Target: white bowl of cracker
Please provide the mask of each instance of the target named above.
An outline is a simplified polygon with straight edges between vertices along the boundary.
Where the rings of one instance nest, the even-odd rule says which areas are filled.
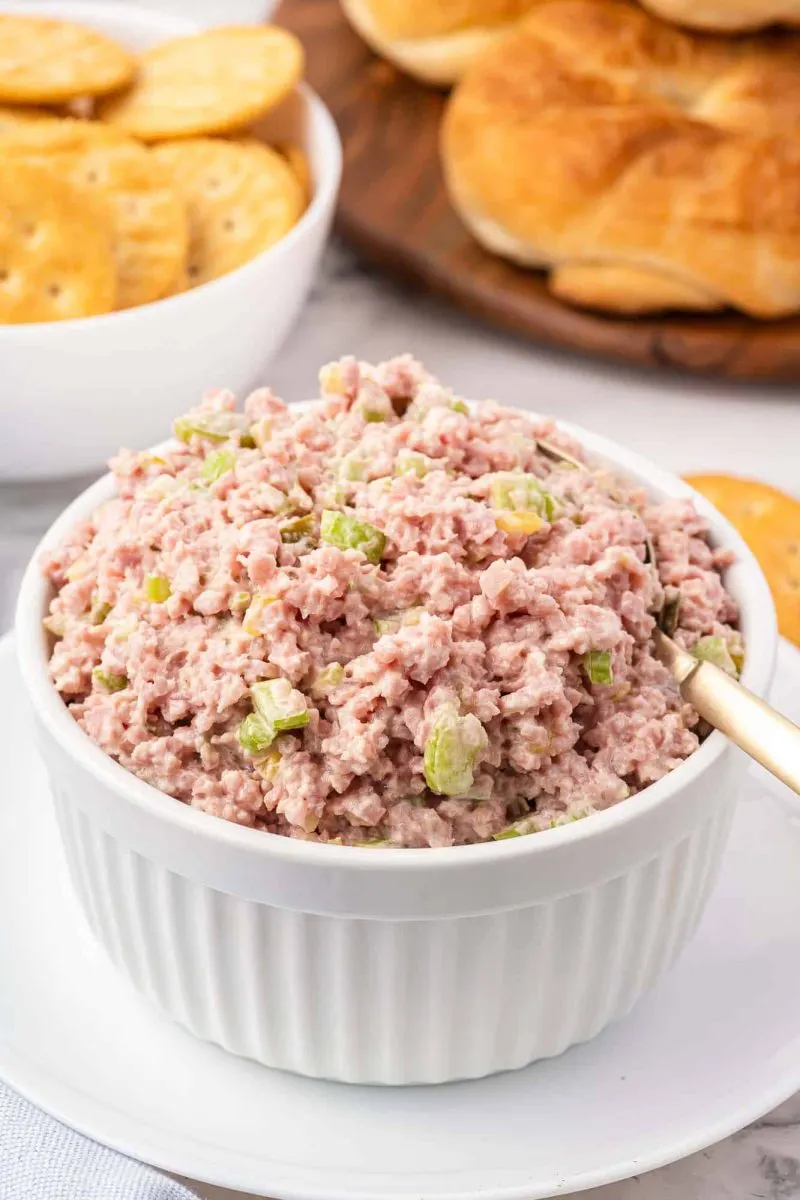
[[[257,384],[308,295],[330,227],[341,173],[341,146],[333,120],[319,98],[302,81],[303,49],[289,32],[270,26],[223,27],[200,32],[184,19],[124,4],[20,0],[0,8],[0,480],[63,477],[93,470],[120,444],[137,448],[150,444],[166,421],[192,405],[207,386],[224,383],[243,393]]]

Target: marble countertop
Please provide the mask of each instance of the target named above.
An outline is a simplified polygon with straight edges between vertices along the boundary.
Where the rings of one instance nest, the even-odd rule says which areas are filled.
[[[492,398],[542,411],[600,430],[674,471],[720,470],[756,476],[792,491],[800,489],[797,448],[800,444],[800,399],[797,388],[735,385],[644,374],[548,351],[488,330],[428,298],[400,290],[362,265],[347,250],[335,245],[329,252],[323,274],[298,325],[265,377],[288,400],[314,395],[316,368],[346,352],[373,361],[409,349],[440,377],[467,396]],[[800,1200],[800,1095],[761,1122],[716,1147],[654,1174],[597,1191],[598,1200]],[[86,479],[34,485],[0,485],[0,632],[9,627],[20,571],[39,535],[68,500],[86,485]],[[199,1187],[203,1200],[232,1200],[234,1194]],[[2,429],[2,398],[0,394],[0,433]]]

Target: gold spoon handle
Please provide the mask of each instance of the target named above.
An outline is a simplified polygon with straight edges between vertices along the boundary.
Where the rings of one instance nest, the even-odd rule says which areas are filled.
[[[800,796],[800,728],[719,668],[708,662],[699,662],[659,631],[656,636],[656,651],[658,656],[672,671],[684,699],[694,707],[698,714]]]

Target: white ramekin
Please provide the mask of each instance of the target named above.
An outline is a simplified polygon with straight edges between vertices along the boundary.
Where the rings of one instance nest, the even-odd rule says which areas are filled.
[[[264,381],[264,370],[295,321],[313,283],[333,218],[341,171],[341,146],[335,123],[322,101],[304,84],[261,125],[274,141],[300,144],[309,159],[314,180],[314,198],[298,223],[280,242],[240,268],[208,284],[164,300],[100,316],[58,322],[0,326],[0,481],[62,477],[96,471],[120,445],[142,448],[158,439],[173,417],[192,406],[205,388],[225,385],[240,393]],[[68,18],[95,27],[136,50],[197,29],[185,20],[139,6],[93,0],[0,0],[0,12],[18,10]]]
[[[114,491],[107,476],[74,502],[48,532],[22,583],[16,626],[21,669],[33,709],[39,747],[48,770],[70,874],[91,928],[118,967],[159,1007],[198,1036],[270,1066],[342,1081],[389,1084],[433,1083],[491,1074],[557,1054],[622,1016],[671,964],[693,933],[714,883],[744,772],[743,759],[715,732],[687,762],[640,794],[582,822],[519,839],[462,848],[378,851],[289,840],[238,827],[184,806],[136,779],[98,749],[74,722],[47,677],[47,644],[41,623],[50,595],[38,565],[42,548],[52,546]],[[774,610],[766,582],[745,543],[711,506],[679,480],[598,436],[566,425],[600,461],[614,465],[662,497],[691,496],[712,525],[715,544],[733,549],[737,559],[726,580],[740,604],[748,651],[743,681],[761,696],[771,683],[777,640]]]

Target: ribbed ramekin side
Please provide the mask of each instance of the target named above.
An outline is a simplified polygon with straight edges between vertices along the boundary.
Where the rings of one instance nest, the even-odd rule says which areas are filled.
[[[657,857],[604,884],[528,907],[476,916],[407,921],[385,921],[306,914],[242,900],[191,881],[133,852],[100,828],[62,791],[57,791],[57,810],[70,872],[91,927],[112,958],[142,992],[198,1036],[269,1065],[313,1076],[365,1083],[435,1083],[520,1067],[591,1037],[630,1008],[673,960],[695,927],[715,877],[732,812],[732,804],[717,805],[693,833]]]

